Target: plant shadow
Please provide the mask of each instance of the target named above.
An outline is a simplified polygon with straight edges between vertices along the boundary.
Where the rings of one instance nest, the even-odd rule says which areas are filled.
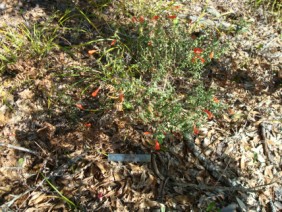
[[[213,60],[210,64],[205,67],[206,71],[205,70],[206,86],[208,89],[213,81],[218,85],[222,87],[227,88],[231,90],[238,89],[242,89],[253,95],[260,95],[264,94],[267,95],[271,95],[280,89],[281,89],[282,79],[280,75],[279,71],[272,71],[270,66],[266,64],[258,65],[257,68],[260,69],[264,69],[268,72],[273,72],[273,74],[270,74],[267,79],[257,76],[257,73],[252,72],[248,70],[237,68],[239,69],[232,68],[232,62],[220,62],[217,60]]]

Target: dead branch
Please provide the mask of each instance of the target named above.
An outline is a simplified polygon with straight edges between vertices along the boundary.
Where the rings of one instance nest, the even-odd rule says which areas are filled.
[[[266,154],[267,159],[267,163],[271,162],[271,163],[275,164],[275,161],[273,161],[272,156],[271,156],[267,142],[266,133],[266,124],[264,123],[260,123],[259,128],[259,134],[261,138],[264,152],[265,156]]]
[[[202,190],[208,190],[227,191],[232,192],[236,191],[247,192],[257,192],[262,190],[266,187],[271,185],[275,183],[276,182],[274,182],[267,184],[250,188],[247,188],[239,186],[234,187],[216,186],[198,185],[190,183],[186,183],[172,182],[173,185],[184,187],[189,187],[193,189]]]
[[[184,138],[184,141],[188,148],[194,155],[204,167],[207,171],[209,171],[212,176],[220,182],[225,185],[229,187],[230,187],[234,186],[231,180],[226,178],[223,174],[220,174],[224,172],[220,169],[220,168],[216,166],[209,160],[205,158],[200,149],[194,142],[191,135],[189,135],[189,137]]]
[[[25,152],[33,154],[37,156],[39,156],[37,152],[27,149],[27,148],[15,146],[10,144],[0,143],[0,146],[3,146],[9,148],[14,149]]]
[[[165,177],[160,173],[156,163],[156,159],[155,156],[156,158],[155,154],[152,154],[151,161],[154,173],[156,174],[158,178],[160,178],[163,182],[165,179]]]

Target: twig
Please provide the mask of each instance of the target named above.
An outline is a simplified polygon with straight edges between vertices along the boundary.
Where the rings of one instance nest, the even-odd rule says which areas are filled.
[[[265,123],[260,123],[259,128],[259,134],[261,138],[263,147],[264,153],[266,156],[268,160],[267,162],[269,165],[269,161],[275,164],[275,161],[273,161],[269,151],[268,145],[266,139],[266,127]]]
[[[163,202],[164,192],[165,187],[168,182],[170,178],[168,177],[166,177],[166,178],[162,183],[160,190],[159,197],[161,202]]]
[[[28,190],[21,194],[17,195],[15,195],[15,197],[11,200],[8,202],[7,202],[0,206],[0,208],[4,210],[5,212],[5,209],[9,209],[15,202],[17,200],[23,196],[33,190],[31,189]]]
[[[193,140],[191,135],[188,136],[185,137],[184,140],[188,148],[198,159],[200,163],[204,166],[207,171],[209,171],[212,176],[216,179],[218,179],[218,181],[227,186],[230,187],[234,186],[231,180],[226,178],[223,174],[219,174],[223,172],[222,171],[219,167],[215,166],[210,160],[206,159],[204,155],[201,152],[200,148],[197,146],[195,144],[192,140]]]
[[[164,177],[160,172],[158,169],[156,161],[156,155],[154,154],[153,153],[151,159],[153,170],[159,179],[162,181],[161,186],[159,190],[159,196],[158,198],[162,203],[163,199],[165,186],[166,186],[170,178],[168,176]],[[160,159],[161,161],[161,158]]]
[[[226,171],[231,161],[231,159],[230,157],[225,168],[223,171],[223,172],[220,176],[219,180],[218,178],[215,184],[216,186],[217,184],[220,180],[222,176]]]
[[[156,155],[154,154],[152,154],[151,161],[152,159],[151,163],[152,162],[153,171],[154,171],[158,178],[160,178],[162,181],[166,179],[165,178],[159,171],[156,163],[156,157],[155,159]]]
[[[239,186],[234,187],[216,186],[199,185],[188,183],[186,183],[172,182],[173,185],[184,187],[189,187],[194,189],[203,190],[217,190],[233,192],[235,191],[250,192],[257,192],[264,189],[266,187],[275,183],[276,182],[274,182],[267,184],[250,188],[247,188]]]
[[[217,167],[212,164],[212,162],[205,158],[202,154],[199,148],[193,143],[191,135],[189,138],[188,136],[183,140],[185,141],[187,146],[193,153],[198,159],[203,166],[209,171],[214,178],[219,179],[217,180],[227,186],[216,186],[198,185],[186,183],[173,182],[174,185],[176,185],[184,187],[189,187],[202,190],[212,190],[233,191],[252,192],[256,192],[261,190],[267,186],[268,186],[273,184],[277,182],[273,182],[263,185],[250,188],[246,188],[241,186],[234,186],[231,181],[231,180],[227,179],[225,176],[220,174],[221,170]]]
[[[21,151],[22,151],[33,154],[37,156],[39,156],[37,152],[33,151],[23,147],[20,147],[9,144],[0,143],[0,146],[3,146],[8,148],[15,149]]]

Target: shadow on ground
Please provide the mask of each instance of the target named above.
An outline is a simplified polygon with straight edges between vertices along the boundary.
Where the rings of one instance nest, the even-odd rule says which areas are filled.
[[[151,145],[148,145],[148,138],[142,134],[146,130],[140,126],[132,126],[128,123],[121,127],[116,123],[123,117],[114,113],[109,116],[91,120],[93,125],[89,128],[82,127],[79,123],[68,122],[68,117],[62,114],[51,114],[47,119],[42,112],[31,114],[32,118],[22,121],[27,126],[26,130],[16,130],[16,140],[20,146],[38,153],[37,157],[21,151],[15,151],[17,158],[29,158],[29,164],[24,166],[20,173],[24,176],[11,185],[11,190],[1,195],[3,199],[8,200],[10,195],[20,195],[29,190],[31,191],[16,201],[13,207],[27,208],[34,207],[46,210],[50,205],[43,205],[44,201],[33,202],[27,197],[35,195],[35,191],[45,195],[58,195],[46,182],[38,187],[43,180],[42,173],[63,194],[76,204],[79,209],[84,211],[95,210],[103,211],[116,210],[137,210],[141,208],[150,208],[151,211],[160,207],[160,203],[166,204],[167,209],[185,210],[212,207],[216,209],[222,208],[232,203],[237,205],[236,200],[238,194],[243,202],[242,194],[232,190],[223,192],[216,188],[220,185],[226,186],[218,179],[213,178],[210,172],[205,169],[182,140],[168,136],[166,141],[169,151],[154,152]],[[149,164],[108,162],[105,153],[148,153],[153,155],[155,159]],[[236,167],[237,161],[226,155],[213,154],[213,166],[219,166],[222,171],[222,178],[230,180],[242,177]],[[55,209],[67,207],[60,204],[64,201],[57,198],[47,200]],[[197,189],[197,185],[207,185],[214,186],[214,189]],[[196,185],[193,187],[185,186],[186,183]],[[86,115],[78,111],[77,116]],[[202,148],[203,151],[208,151],[209,147]],[[182,185],[176,185],[175,182],[182,183]],[[247,192],[243,196],[247,197]]]

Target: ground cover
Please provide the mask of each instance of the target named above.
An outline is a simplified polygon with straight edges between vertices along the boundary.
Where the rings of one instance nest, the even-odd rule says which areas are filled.
[[[279,2],[255,1],[236,2],[198,1],[177,2],[171,1],[76,1],[32,1],[25,3],[1,3],[0,37],[1,41],[0,58],[1,81],[0,92],[1,97],[0,120],[1,132],[0,185],[2,210],[99,210],[129,211],[136,210],[201,211],[238,210],[247,211],[268,210],[273,211],[282,209],[281,166],[281,111],[281,18]],[[149,154],[153,157],[150,163],[113,162],[107,160],[108,153]]]

